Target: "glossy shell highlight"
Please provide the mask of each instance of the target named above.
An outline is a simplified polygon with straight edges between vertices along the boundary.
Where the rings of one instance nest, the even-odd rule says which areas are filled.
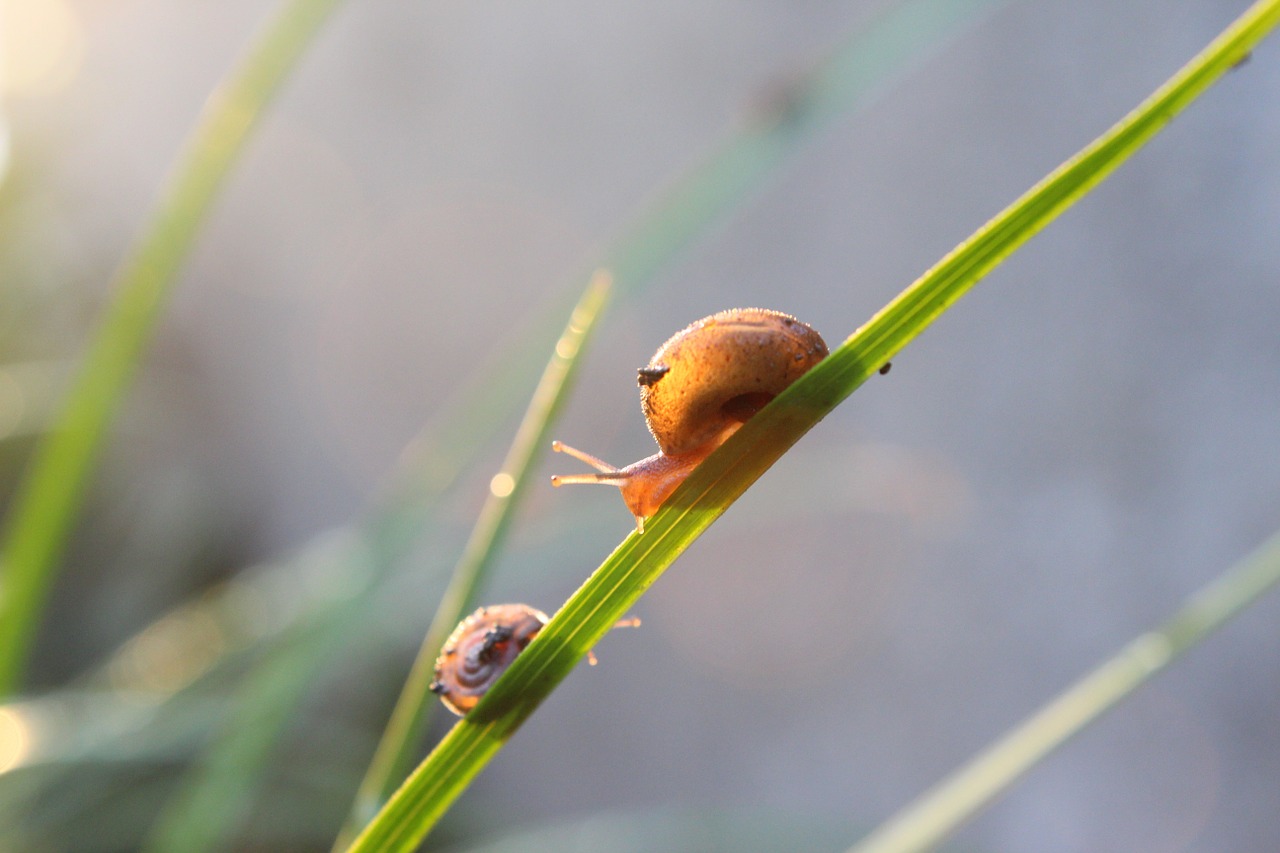
[[[648,365],[639,371],[642,410],[650,430],[664,455],[679,455],[720,441],[828,354],[827,345],[814,329],[790,315],[773,310],[748,308],[723,311],[697,321],[674,335],[658,349]]]

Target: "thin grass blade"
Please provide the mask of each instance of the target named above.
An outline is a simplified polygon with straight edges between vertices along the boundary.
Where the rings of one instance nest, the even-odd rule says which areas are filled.
[[[567,602],[466,719],[458,722],[351,846],[350,851],[411,851],[520,725],[678,555],[791,445],[905,346],[989,271],[1121,164],[1253,48],[1280,20],[1280,0],[1258,2],[1137,108],[1000,213],[915,282],[831,354],[764,409],[701,465],[648,523],[645,535],[631,534]]]
[[[240,823],[267,768],[274,747],[319,670],[336,656],[358,644],[378,573],[370,565],[370,544],[357,537],[332,557],[337,563],[366,569],[354,575],[364,580],[344,597],[345,604],[315,613],[299,631],[295,631],[248,674],[217,736],[181,784],[157,822],[145,849],[151,853],[174,850],[191,853],[219,848]],[[448,591],[431,628],[448,632],[460,617],[444,610],[449,603],[459,612],[466,607],[502,539],[527,484],[527,473],[572,383],[577,364],[607,298],[610,280],[603,270],[592,278],[555,348],[493,486],[481,516],[448,585]],[[384,776],[396,761],[409,761],[417,743],[432,665],[443,637],[433,643],[430,633],[413,673],[406,685],[378,754],[389,766],[373,765]]]
[[[336,845],[342,850],[374,815],[407,774],[435,697],[427,690],[433,676],[434,662],[450,632],[474,605],[476,593],[502,544],[512,516],[528,486],[530,468],[548,442],[549,430],[566,399],[592,331],[606,302],[612,279],[608,272],[602,269],[593,276],[555,347],[498,473],[492,480],[489,494],[444,593],[357,795],[351,815]]]
[[[358,608],[346,608],[323,614],[321,618],[296,631],[247,674],[218,725],[218,733],[166,801],[166,805],[152,825],[140,849],[146,853],[194,853],[225,849],[251,808],[282,732],[287,729],[299,702],[313,684],[318,671],[335,656],[350,651],[343,641],[359,627]]]
[[[685,176],[605,252],[607,267],[620,281],[623,292],[634,292],[650,282],[694,241],[762,185],[799,145],[836,117],[867,100],[875,89],[928,50],[977,20],[981,14],[1007,4],[1007,0],[912,0],[898,5],[870,27],[846,39],[828,58],[790,81],[788,90],[752,114],[747,124],[697,168]],[[375,801],[367,778],[358,797],[356,816],[362,826],[383,803],[407,767],[403,757],[408,740],[401,734],[385,734],[372,768],[383,780]],[[466,608],[456,607],[456,596],[450,593],[439,609],[451,618],[436,621],[411,674],[410,683],[428,684],[430,667],[440,643]],[[390,728],[405,731],[412,716],[405,706],[398,703]],[[395,772],[391,772],[385,750],[388,742],[402,743]],[[345,832],[337,847],[342,848],[350,838]]]
[[[1133,640],[1114,656],[901,811],[850,849],[849,853],[919,853],[933,849],[1032,768],[1144,684],[1280,582],[1280,534],[1276,534],[1238,565],[1188,599],[1182,608],[1162,626]]]
[[[340,0],[286,0],[277,14],[209,101],[161,197],[159,206],[112,280],[112,300],[59,415],[38,446],[18,492],[0,544],[0,698],[13,693],[20,684],[33,635],[67,537],[116,408],[125,393],[197,233],[225,179],[261,114]]]

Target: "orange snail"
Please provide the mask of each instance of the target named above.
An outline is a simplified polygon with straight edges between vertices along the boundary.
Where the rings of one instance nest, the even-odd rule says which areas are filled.
[[[764,309],[747,308],[722,311],[698,321],[672,336],[638,372],[642,411],[661,452],[619,469],[597,458],[556,441],[551,446],[590,465],[601,473],[552,477],[553,486],[574,483],[605,483],[619,486],[625,503],[636,519],[638,532],[643,533],[644,520],[652,515],[690,472],[762,407],[827,355],[828,348],[818,332],[788,314]]]
[[[438,695],[449,710],[464,717],[479,701],[492,685],[549,621],[546,614],[526,604],[504,604],[480,608],[461,622],[447,639],[435,664],[434,679],[428,690]],[[618,622],[614,627],[639,626],[639,619],[626,619]],[[594,656],[588,653],[589,661],[594,664]]]

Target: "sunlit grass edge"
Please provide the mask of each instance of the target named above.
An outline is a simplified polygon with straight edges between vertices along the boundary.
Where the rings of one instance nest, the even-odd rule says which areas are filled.
[[[1042,760],[1090,725],[1280,582],[1280,534],[1275,534],[1255,551],[1195,594],[1165,623],[1129,642],[1117,653],[1013,728],[980,754],[934,786],[863,838],[847,853],[920,853],[934,848]]]
[[[470,715],[453,728],[352,845],[351,851],[407,851],[414,847],[516,729],[677,556],[793,443],[873,374],[994,267],[1110,173],[1251,50],[1280,21],[1280,0],[1263,0],[1250,8],[1214,41],[1117,124],[1055,170],[938,263],[758,415],[699,467],[648,524],[645,535],[631,534],[567,602]]]
[[[446,637],[474,605],[476,594],[501,546],[515,510],[527,490],[532,466],[545,450],[549,430],[566,399],[594,328],[607,302],[612,280],[608,270],[598,270],[591,278],[553,350],[462,553],[456,565],[355,798],[352,811],[337,842],[338,849],[344,849],[398,786],[416,753],[434,696],[428,690],[435,660]]]

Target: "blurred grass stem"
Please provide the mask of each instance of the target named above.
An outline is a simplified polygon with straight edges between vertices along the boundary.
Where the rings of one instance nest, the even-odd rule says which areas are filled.
[[[489,494],[460,557],[355,798],[352,812],[334,847],[344,849],[401,782],[411,766],[435,696],[427,689],[433,678],[434,663],[447,636],[475,604],[476,593],[503,542],[513,514],[529,484],[529,470],[547,444],[549,430],[566,397],[592,330],[607,300],[613,278],[602,269],[593,276],[554,349],[497,475],[492,480]]]
[[[113,416],[123,398],[196,235],[251,130],[339,0],[287,0],[234,69],[211,96],[162,193],[158,207],[111,282],[110,303],[57,419],[37,448],[17,492],[0,544],[0,698],[18,689],[47,594]]]
[[[884,824],[851,849],[848,853],[920,853],[935,847],[1053,751],[1059,747],[1280,582],[1280,534],[1276,534],[1241,563],[1191,597],[1181,609],[1162,626],[1133,640],[1114,656]]]

